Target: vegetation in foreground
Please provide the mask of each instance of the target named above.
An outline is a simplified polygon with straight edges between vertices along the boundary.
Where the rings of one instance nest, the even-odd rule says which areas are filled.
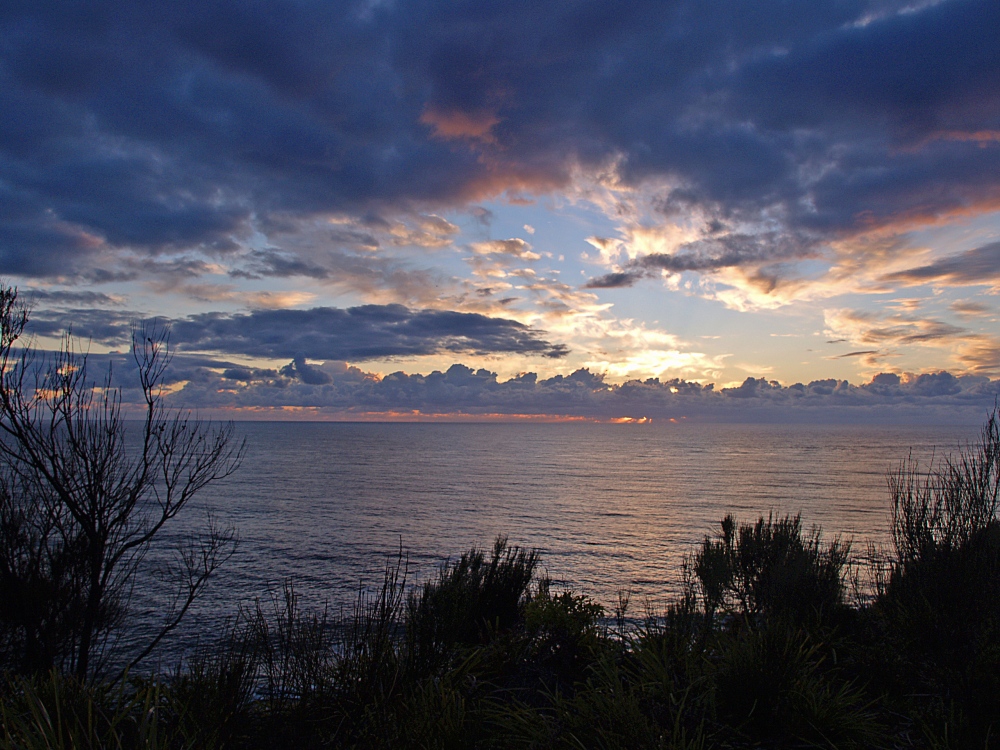
[[[747,748],[992,748],[1000,729],[1000,524],[996,515],[1000,482],[1000,421],[994,411],[979,442],[931,473],[905,463],[890,478],[893,544],[889,552],[852,557],[848,545],[803,529],[797,517],[763,518],[748,524],[728,517],[690,558],[683,592],[662,614],[628,619],[626,602],[610,615],[584,595],[555,591],[538,572],[538,555],[498,539],[491,550],[472,549],[441,569],[436,578],[408,592],[402,562],[389,566],[379,590],[359,597],[351,617],[340,623],[300,609],[290,586],[282,599],[244,611],[217,649],[193,660],[176,675],[90,684],[56,672],[6,677],[2,702],[3,748]]]

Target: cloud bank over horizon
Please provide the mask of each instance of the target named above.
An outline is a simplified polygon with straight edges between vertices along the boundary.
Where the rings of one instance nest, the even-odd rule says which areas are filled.
[[[956,376],[948,372],[899,375],[885,372],[860,385],[836,378],[784,385],[773,379],[749,377],[739,385],[725,387],[677,379],[662,380],[654,378],[612,383],[602,374],[583,369],[543,379],[531,371],[505,380],[485,368],[476,369],[457,363],[443,371],[374,373],[342,361],[310,362],[299,354],[281,368],[254,367],[214,357],[175,353],[164,378],[169,403],[227,419],[303,419],[346,421],[401,421],[424,420],[504,421],[509,420],[631,422],[659,421],[736,423],[745,422],[874,423],[878,424],[927,423],[979,424],[1000,397],[1000,380],[979,376]],[[123,390],[126,402],[139,396],[134,363],[127,353],[88,355],[91,376],[112,367],[113,384]]]

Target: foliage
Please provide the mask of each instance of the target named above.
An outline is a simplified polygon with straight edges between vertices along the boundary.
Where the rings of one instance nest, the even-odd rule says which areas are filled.
[[[700,584],[709,621],[720,611],[728,615],[738,616],[745,625],[753,626],[774,617],[788,617],[798,622],[829,613],[843,606],[844,585],[843,576],[851,547],[837,539],[824,547],[819,530],[803,538],[800,516],[760,519],[753,524],[737,524],[733,516],[727,515],[721,523],[721,533],[714,538],[706,538],[694,561],[694,572]]]
[[[537,552],[509,546],[505,537],[497,537],[488,560],[483,550],[474,548],[454,562],[443,565],[435,579],[426,582],[420,590],[411,594],[407,602],[407,648],[415,666],[426,667],[439,664],[454,647],[487,643],[493,637],[522,623],[530,584],[538,564]]]
[[[909,459],[890,475],[894,565],[871,611],[874,636],[885,644],[884,654],[906,654],[906,659],[876,658],[877,668],[899,684],[928,697],[914,711],[914,720],[929,736],[950,737],[948,744],[959,738],[980,746],[1000,728],[1000,539],[1000,502],[1000,419],[995,409],[981,431],[980,441],[924,473]]]
[[[529,659],[536,668],[550,676],[548,681],[567,690],[585,679],[588,666],[601,651],[604,639],[601,624],[604,614],[604,608],[587,597],[567,591],[556,594],[551,593],[551,581],[545,578],[540,581],[536,591],[525,607],[525,630],[531,645]]]
[[[177,747],[179,736],[171,733],[162,719],[165,696],[157,684],[150,682],[132,686],[122,682],[116,687],[88,686],[70,677],[64,677],[53,671],[49,675],[15,679],[7,685],[0,711],[3,719],[3,733],[0,737],[0,750],[82,750],[88,748],[115,750],[130,750],[137,748],[156,750]]]
[[[957,457],[947,457],[939,469],[932,465],[926,473],[911,458],[905,461],[888,477],[892,517],[892,537],[897,563],[902,574],[909,567],[937,554],[961,547],[996,523],[1000,499],[1000,412],[994,409],[981,430],[979,442],[965,448]]]

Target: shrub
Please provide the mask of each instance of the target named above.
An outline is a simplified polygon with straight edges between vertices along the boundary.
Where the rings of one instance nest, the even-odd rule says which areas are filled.
[[[905,460],[888,478],[892,507],[892,566],[871,609],[876,666],[897,689],[903,685],[911,694],[927,696],[913,700],[909,710],[925,733],[935,733],[981,746],[1000,726],[1000,650],[996,645],[1000,636],[1000,521],[997,516],[1000,493],[1000,418],[994,408],[980,434],[980,440],[923,472],[913,460]]]
[[[884,735],[870,703],[858,687],[825,664],[822,644],[814,642],[807,634],[784,623],[771,621],[758,628],[745,630],[718,641],[718,655],[712,678],[718,718],[729,731],[733,730],[753,741],[843,748],[876,746]]]
[[[522,624],[527,596],[538,562],[538,553],[508,545],[506,537],[497,537],[489,559],[484,551],[474,547],[457,561],[443,565],[436,578],[426,582],[420,590],[411,594],[407,602],[407,649],[414,668],[429,669],[439,664],[453,647],[461,645],[468,646],[486,643],[496,634]]]
[[[824,548],[819,530],[804,538],[799,516],[778,519],[761,517],[753,524],[737,524],[733,516],[727,515],[721,524],[721,533],[714,538],[706,538],[692,568],[701,588],[708,624],[713,622],[715,613],[719,611],[738,616],[745,625],[754,626],[770,618],[787,617],[799,622],[821,616],[843,606],[844,587],[843,574],[850,547],[836,539]]]
[[[980,434],[980,440],[924,470],[909,458],[888,476],[891,505],[891,552],[882,556],[887,568],[876,577],[875,598],[863,614],[857,654],[861,667],[911,729],[923,734],[929,747],[984,747],[1000,726],[1000,590],[1000,522],[997,517],[1000,492],[1000,421],[995,407]]]
[[[947,457],[940,468],[931,465],[925,473],[914,460],[906,459],[888,478],[892,517],[891,531],[897,565],[901,572],[927,558],[961,547],[995,523],[1000,502],[1000,412],[994,408],[981,431],[979,443],[965,447],[957,457]]]
[[[567,690],[584,678],[586,669],[594,660],[602,644],[603,636],[600,621],[604,613],[603,607],[587,597],[567,591],[557,594],[550,593],[550,579],[544,577],[525,608],[525,627],[527,637],[531,643],[529,657],[532,664],[544,674],[554,678],[555,684]]]

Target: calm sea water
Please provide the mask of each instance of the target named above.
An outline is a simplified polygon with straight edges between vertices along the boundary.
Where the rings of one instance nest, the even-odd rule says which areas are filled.
[[[633,602],[662,602],[677,583],[681,562],[729,511],[749,521],[761,514],[801,514],[805,524],[855,541],[858,549],[868,540],[885,540],[888,522],[886,473],[910,453],[925,463],[936,449],[939,458],[977,435],[976,428],[769,425],[425,424],[243,423],[236,426],[249,445],[245,464],[235,476],[205,491],[174,531],[179,537],[202,522],[205,509],[238,528],[242,544],[185,623],[185,635],[212,633],[237,607],[291,580],[307,605],[349,606],[361,584],[378,584],[386,560],[402,548],[407,557],[410,582],[430,577],[441,563],[474,545],[488,546],[498,534],[542,552],[544,569],[561,585],[613,605],[621,588],[631,590]]]

